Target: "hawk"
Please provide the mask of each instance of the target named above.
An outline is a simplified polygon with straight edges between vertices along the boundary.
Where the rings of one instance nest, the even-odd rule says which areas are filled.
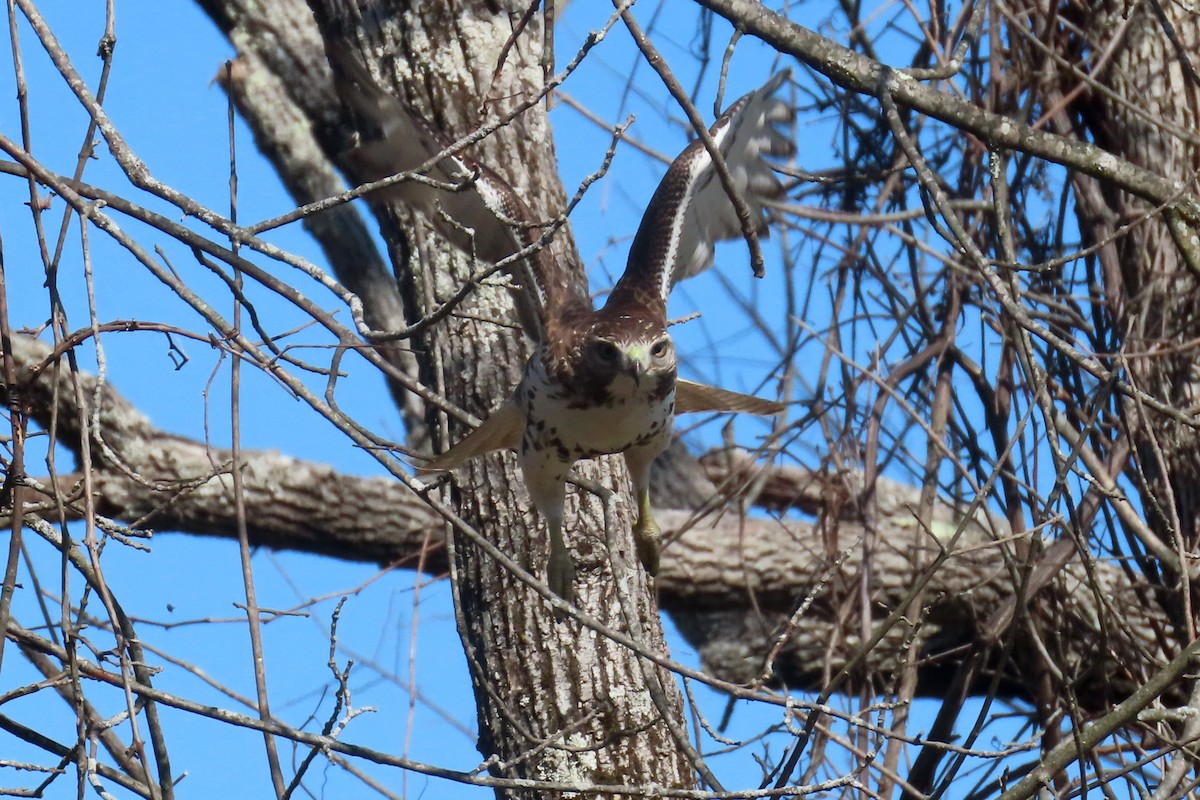
[[[389,197],[418,207],[453,243],[493,264],[525,249],[525,271],[537,294],[536,309],[522,311],[522,322],[537,344],[515,393],[478,428],[422,468],[432,471],[453,469],[475,456],[502,449],[516,449],[528,494],[549,525],[549,552],[546,577],[550,590],[570,601],[575,570],[563,537],[565,487],[569,471],[577,460],[622,453],[636,493],[637,518],[633,531],[639,559],[651,576],[658,570],[663,537],[650,508],[649,477],[652,462],[670,444],[675,414],[700,411],[745,412],[768,415],[783,411],[781,404],[678,378],[676,350],[667,329],[667,300],[673,284],[712,266],[715,241],[740,237],[743,228],[704,142],[695,140],[673,161],[651,199],[632,244],[625,271],[601,308],[595,309],[587,293],[574,287],[539,237],[532,214],[505,180],[461,153],[434,159],[449,150],[446,138],[392,96],[378,88],[362,66],[351,57],[341,59],[340,91],[352,110],[377,130],[373,140],[358,147],[350,156],[362,178],[377,179],[432,164],[424,180],[405,180],[384,190]],[[790,74],[783,70],[759,89],[737,100],[709,129],[759,235],[767,234],[766,206],[785,190],[766,158],[789,156],[795,147],[778,127],[792,118],[791,110],[776,94]]]

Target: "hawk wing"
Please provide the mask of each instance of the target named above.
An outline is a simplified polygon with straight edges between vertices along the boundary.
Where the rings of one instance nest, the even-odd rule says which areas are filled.
[[[478,427],[445,452],[435,457],[419,468],[424,472],[442,471],[456,468],[475,457],[499,450],[515,449],[519,446],[526,424],[526,418],[524,413],[516,402],[509,400],[494,412]]]
[[[609,302],[622,303],[631,296],[667,298],[674,283],[701,272],[713,264],[714,242],[742,236],[742,228],[733,204],[713,166],[712,157],[701,140],[695,140],[674,160],[658,187],[642,219],[629,254],[626,270],[611,294]],[[709,130],[724,159],[738,191],[749,206],[759,235],[767,234],[766,203],[783,195],[784,188],[765,157],[785,157],[795,152],[794,143],[776,127],[792,119],[793,111],[775,94],[790,76],[789,69],[778,73],[762,87],[736,101]]]
[[[518,448],[527,422],[525,414],[514,400],[510,399],[489,415],[482,424],[447,450],[420,467],[421,472],[433,472],[454,469],[474,458],[494,451]],[[737,412],[768,416],[782,413],[787,407],[781,403],[678,378],[676,384],[675,414],[699,412]]]
[[[764,416],[773,416],[786,410],[785,404],[705,384],[697,383],[680,378],[676,380],[675,414],[699,412],[726,412],[747,413]]]
[[[464,252],[494,264],[539,241],[542,231],[533,215],[508,182],[492,170],[461,152],[436,158],[453,146],[450,139],[396,98],[381,88],[354,54],[341,47],[333,53],[339,95],[364,127],[367,140],[346,155],[360,181],[375,181],[401,173],[421,174],[378,191],[384,199],[398,201],[421,211],[442,236]],[[532,283],[540,309],[520,308],[524,328],[538,339],[542,319],[569,305],[587,301],[586,296],[568,281],[548,247],[542,247],[526,259],[528,273],[518,264],[511,270],[522,283]]]

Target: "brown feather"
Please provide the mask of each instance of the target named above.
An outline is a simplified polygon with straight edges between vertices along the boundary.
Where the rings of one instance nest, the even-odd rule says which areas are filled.
[[[674,283],[708,269],[713,264],[714,242],[742,236],[742,227],[733,203],[716,174],[711,155],[700,140],[695,140],[674,160],[655,191],[630,248],[626,270],[610,295],[609,303],[628,304],[632,295],[641,303],[648,295],[657,295],[664,304]],[[779,127],[792,118],[792,110],[775,94],[791,74],[784,69],[759,89],[736,101],[709,130],[716,141],[740,195],[748,206],[758,235],[767,235],[767,207],[786,192],[767,159],[787,156],[794,152],[794,144]]]
[[[787,407],[782,403],[681,379],[676,379],[675,414],[697,412],[737,412],[768,416],[782,413]]]
[[[511,399],[495,411],[477,428],[445,452],[435,457],[420,469],[424,472],[443,471],[455,468],[475,457],[499,450],[518,448],[526,423],[525,414]]]
[[[461,187],[455,191],[411,178],[379,191],[377,199],[396,201],[420,210],[443,237],[465,253],[495,264],[540,240],[543,230],[527,205],[506,180],[462,151],[435,161],[424,173],[433,182]],[[335,71],[337,92],[358,120],[366,139],[345,156],[360,181],[374,181],[401,173],[413,173],[452,146],[453,140],[376,83],[367,69],[347,47],[338,47],[331,53],[339,69]],[[519,283],[530,285],[541,309],[522,299],[518,305],[523,328],[535,341],[542,338],[541,320],[568,308],[592,306],[584,288],[576,285],[546,245],[509,269]]]

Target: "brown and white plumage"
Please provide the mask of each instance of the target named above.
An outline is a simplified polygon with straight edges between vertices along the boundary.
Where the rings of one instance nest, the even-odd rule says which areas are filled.
[[[402,102],[380,88],[363,65],[346,49],[339,46],[332,55],[339,68],[336,74],[339,93],[361,127],[374,129],[362,131],[365,141],[347,154],[360,180],[371,182],[408,172],[410,177],[379,191],[377,196],[419,209],[444,239],[481,261],[495,264],[538,242],[541,236],[529,207],[501,176],[461,151],[444,155],[454,144]],[[583,296],[564,280],[550,250],[539,247],[528,259],[511,267],[521,283],[532,286],[535,294],[516,293],[522,326],[533,339],[543,338],[542,324],[548,309],[578,301]]]
[[[627,268],[611,294],[619,300],[623,292],[656,287],[664,302],[675,283],[710,268],[713,262],[714,242],[742,236],[742,229],[733,204],[720,181],[704,143],[697,138],[673,162],[654,193],[630,248]],[[761,88],[740,98],[711,126],[710,135],[719,148],[736,186],[749,207],[759,235],[768,232],[764,204],[783,195],[783,187],[765,157],[785,158],[794,152],[794,143],[776,127],[792,119],[792,110],[775,94],[791,74],[787,69],[776,74]]]
[[[666,303],[673,283],[711,266],[714,241],[741,236],[742,228],[729,197],[715,173],[709,151],[697,140],[672,163],[649,204],[632,245],[626,270],[601,309],[594,309],[586,294],[573,288],[546,249],[528,263],[542,307],[537,327],[537,347],[513,396],[473,432],[424,467],[428,470],[449,470],[476,456],[501,449],[516,449],[530,498],[548,521],[550,542],[547,577],[551,589],[564,598],[571,598],[574,568],[562,535],[566,477],[576,460],[622,452],[635,488],[639,515],[634,530],[639,559],[651,574],[657,573],[662,538],[649,507],[649,472],[652,462],[671,442],[674,415],[691,411],[736,411],[771,415],[783,410],[778,403],[678,379],[675,347],[667,331]],[[437,180],[467,185],[466,191],[450,192],[406,181],[392,190],[395,196],[424,210],[437,226],[439,214],[450,218],[450,241],[494,262],[530,242],[531,216],[504,180],[463,156],[442,158],[429,174]],[[792,153],[792,143],[777,129],[792,113],[775,94],[788,76],[785,70],[729,108],[710,130],[760,233],[766,233],[766,205],[784,192],[767,159]],[[350,104],[373,119],[385,138],[362,147],[356,157],[371,178],[416,169],[441,151],[441,139],[393,98],[374,87],[361,67],[348,69]],[[474,229],[473,237],[464,236],[462,228]]]

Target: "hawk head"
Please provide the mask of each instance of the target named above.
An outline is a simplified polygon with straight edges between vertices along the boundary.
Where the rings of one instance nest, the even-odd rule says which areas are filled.
[[[592,376],[590,382],[603,389],[611,399],[631,399],[638,396],[648,396],[654,399],[661,399],[673,388],[677,367],[677,361],[673,342],[664,329],[647,336],[628,337],[622,332],[617,335],[598,331],[590,334],[584,344],[582,354],[586,371]]]
[[[668,395],[674,387],[678,363],[674,345],[662,321],[655,315],[628,314],[610,315],[602,312],[589,313],[591,320],[557,331],[561,337],[551,341],[546,354],[547,372],[556,377],[571,396],[572,404],[605,404],[638,398],[660,400]]]

